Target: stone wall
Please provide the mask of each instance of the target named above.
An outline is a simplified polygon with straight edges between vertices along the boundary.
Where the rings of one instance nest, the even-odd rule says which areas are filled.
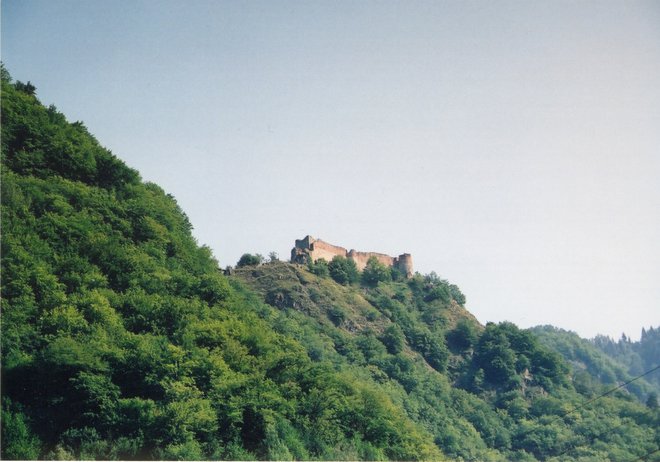
[[[405,253],[394,259],[394,267],[395,267],[405,274],[408,278],[412,277],[413,273],[413,265],[412,256],[409,254]]]
[[[307,236],[300,240],[295,240],[295,248],[304,249],[308,249],[314,241],[313,237],[309,235],[307,235]]]
[[[319,239],[316,239],[309,235],[304,238],[295,241],[295,246],[291,252],[291,261],[295,263],[305,263],[308,258],[314,261],[322,258],[329,262],[336,256],[346,257],[348,252],[345,248],[333,245]]]
[[[358,270],[362,271],[366,266],[368,261],[371,257],[375,257],[378,262],[384,265],[389,267],[394,266],[394,258],[390,256],[383,254],[372,252],[362,252],[356,251],[352,249],[347,253],[347,258],[352,259],[356,264]]]
[[[402,254],[397,257],[392,257],[388,255],[374,252],[362,252],[352,249],[349,251],[342,247],[333,245],[321,240],[308,235],[305,238],[295,241],[295,246],[291,252],[291,261],[295,263],[304,263],[309,259],[315,261],[322,258],[329,262],[336,256],[340,256],[348,258],[354,261],[358,269],[362,271],[371,257],[375,257],[377,261],[388,267],[394,267],[398,269],[409,277],[413,276],[413,271],[412,258],[410,254]]]
[[[347,257],[347,251],[345,248],[333,245],[319,239],[314,241],[310,244],[309,253],[313,261],[315,261],[322,258],[329,262],[336,256]]]

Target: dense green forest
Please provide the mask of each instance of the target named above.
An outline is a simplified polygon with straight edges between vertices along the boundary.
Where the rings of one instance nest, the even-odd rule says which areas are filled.
[[[608,337],[600,336],[590,340],[580,338],[577,334],[550,326],[541,326],[531,329],[542,343],[562,355],[571,365],[574,372],[573,380],[576,385],[584,381],[595,381],[612,386],[642,376],[626,387],[627,391],[631,392],[641,400],[655,399],[660,391],[660,372],[652,371],[659,365],[660,351],[660,330],[651,328],[642,330],[642,336],[640,342],[632,342],[624,335],[617,343]]]
[[[2,69],[2,459],[201,459],[464,460],[633,461],[653,453],[660,445],[660,414],[649,384],[640,382],[632,392],[624,388],[600,397],[635,370],[605,378],[598,367],[581,367],[543,335],[506,323],[481,325],[464,309],[465,297],[458,288],[432,273],[407,279],[372,260],[362,273],[343,259],[298,266],[247,254],[230,276],[224,276],[208,248],[198,246],[191,234],[191,224],[172,196],[148,182],[101,146],[80,122],[70,123],[53,106],[43,107],[32,84],[14,83]]]
[[[637,375],[658,365],[660,354],[660,328],[649,327],[649,329],[642,328],[640,340],[634,342],[624,335],[617,341],[605,336],[598,336],[591,341],[595,346],[616,361],[624,366],[631,375]],[[656,386],[656,392],[660,392],[660,374],[649,375],[647,380]]]

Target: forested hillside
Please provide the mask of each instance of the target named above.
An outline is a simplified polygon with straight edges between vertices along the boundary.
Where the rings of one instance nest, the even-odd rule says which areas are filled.
[[[642,330],[641,342],[632,342],[625,337],[615,343],[610,337],[600,336],[590,340],[580,338],[577,334],[549,326],[542,326],[531,329],[542,343],[561,354],[571,364],[573,375],[572,379],[576,387],[591,388],[598,383],[613,386],[623,382],[635,381],[626,386],[626,390],[632,393],[643,402],[657,400],[657,396],[660,391],[660,370],[656,370],[660,362],[659,336],[656,329]]]
[[[660,328],[648,327],[648,330],[642,327],[640,340],[634,342],[623,334],[621,338],[617,341],[605,336],[597,336],[592,342],[596,347],[613,359],[624,366],[630,374],[635,375],[641,374],[645,371],[657,366],[660,361]],[[660,374],[649,375],[647,380],[656,386],[656,392],[660,392]]]
[[[248,258],[229,278],[222,275],[208,248],[198,246],[191,234],[191,225],[173,198],[155,184],[142,182],[139,175],[101,146],[80,122],[70,123],[54,108],[41,105],[31,84],[13,83],[3,69],[2,96],[2,459],[265,459],[534,460],[633,461],[659,449],[659,412],[623,390],[588,403],[610,386],[593,375],[587,387],[575,383],[573,365],[531,333],[508,323],[481,326],[464,308],[465,298],[458,288],[433,274],[406,279],[373,262],[360,274],[343,261],[302,266],[273,261],[264,265]]]
[[[458,288],[433,274],[405,279],[372,261],[361,275],[351,270],[349,261],[338,258],[329,263],[322,260],[304,267],[277,262],[239,267],[229,281],[237,279],[259,293],[262,299],[305,326],[297,335],[308,351],[319,357],[369,370],[376,381],[387,386],[390,394],[396,394],[413,419],[433,431],[436,443],[452,458],[476,460],[635,460],[633,445],[648,438],[648,453],[658,448],[658,407],[641,405],[653,394],[653,387],[641,378],[612,393],[617,386],[634,378],[596,349],[589,341],[551,327],[522,330],[510,323],[480,325],[461,305],[465,298]],[[248,256],[242,260],[256,262]]]

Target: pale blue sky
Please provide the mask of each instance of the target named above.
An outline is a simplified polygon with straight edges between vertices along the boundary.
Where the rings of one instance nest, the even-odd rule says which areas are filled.
[[[15,79],[32,81],[42,102],[55,105],[71,120],[82,120],[105,147],[175,196],[194,224],[197,239],[212,248],[221,265],[234,264],[243,252],[277,252],[286,259],[295,239],[309,234],[346,247],[397,254],[410,251],[419,272],[433,271],[459,285],[467,296],[468,307],[482,322],[510,320],[524,327],[549,323],[590,337],[598,333],[638,337],[641,327],[660,323],[660,2],[420,1],[62,1],[2,0],[2,59]]]

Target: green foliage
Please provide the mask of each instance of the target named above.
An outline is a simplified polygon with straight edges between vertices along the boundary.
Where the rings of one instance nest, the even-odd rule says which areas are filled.
[[[310,260],[309,267],[310,271],[314,274],[320,277],[327,277],[330,275],[328,262],[325,259],[321,258],[312,263]]]
[[[359,275],[356,265],[354,261],[340,256],[335,256],[328,265],[329,274],[334,280],[340,284],[352,284],[358,281]]]
[[[558,355],[541,346],[531,332],[519,330],[515,325],[506,322],[497,325],[489,323],[480,338],[476,348],[474,359],[475,367],[484,371],[486,381],[495,386],[509,389],[520,385],[525,378],[523,374],[531,374],[536,384],[546,389],[551,389],[565,384],[565,375],[568,371],[567,367],[562,362]]]
[[[609,337],[601,336],[597,336],[591,343],[625,369],[629,375],[636,376],[657,366],[660,355],[660,328],[649,327],[648,329],[642,328],[640,341],[632,342],[625,334],[616,342]],[[660,374],[653,374],[646,377],[646,381],[653,386],[655,391],[660,393]]]
[[[362,283],[368,286],[374,286],[381,282],[392,281],[392,276],[391,269],[378,261],[375,257],[371,256],[368,260],[365,268],[362,273]]]
[[[379,359],[383,358],[386,352],[386,349],[382,342],[378,340],[377,336],[371,331],[366,331],[356,339],[356,344],[367,362],[375,363]]]
[[[615,342],[607,337],[599,336],[592,340],[581,339],[574,333],[548,326],[533,328],[540,341],[551,349],[558,352],[569,362],[574,365],[573,376],[573,382],[584,394],[597,394],[601,383],[613,386],[621,382],[625,382],[657,366],[657,356],[650,357],[649,353],[653,354],[656,334],[660,330],[651,328],[647,331],[643,329],[641,342],[631,342],[627,339]],[[645,401],[649,393],[653,392],[660,393],[660,382],[658,382],[659,373],[652,373],[630,384],[627,389],[638,398],[641,402]]]
[[[3,83],[11,83],[12,79],[12,78],[9,72],[4,65],[5,64],[0,62],[0,78]]]
[[[461,292],[459,287],[457,285],[451,284],[449,286],[449,292],[453,300],[457,302],[460,305],[465,305],[466,301],[465,295]]]
[[[15,86],[16,90],[26,94],[27,95],[31,96],[35,96],[36,92],[36,88],[29,80],[27,83],[19,82],[21,81],[16,81]]]
[[[44,108],[27,88],[11,84],[11,77],[3,70],[2,149],[2,457],[25,459],[327,459],[470,460],[549,459],[553,457],[625,460],[641,456],[656,445],[657,411],[624,395],[610,396],[570,414],[566,413],[602,390],[606,379],[583,370],[569,374],[569,366],[534,335],[507,323],[481,328],[459,305],[465,302],[458,289],[433,274],[404,280],[388,276],[372,261],[359,287],[359,274],[352,261],[315,262],[309,270],[274,260],[263,266],[260,255],[249,255],[229,279],[221,274],[208,248],[198,246],[191,234],[191,224],[174,199],[154,184],[142,183],[138,175],[97,143],[81,123],[70,124],[54,107]],[[617,427],[616,435],[603,432]]]
[[[263,262],[263,258],[259,255],[254,255],[247,253],[243,254],[237,263],[237,267],[251,266],[255,266],[259,265]]]
[[[328,311],[328,318],[337,326],[342,325],[345,321],[347,317],[346,311],[342,308],[338,306],[332,306]]]
[[[358,370],[403,406],[410,418],[431,431],[435,442],[449,457],[482,460],[535,460],[549,458],[565,450],[587,451],[591,441],[586,438],[570,438],[574,433],[596,435],[601,424],[590,420],[583,428],[578,426],[591,410],[577,412],[560,425],[551,425],[551,419],[556,419],[590,397],[580,393],[576,382],[567,380],[568,366],[531,332],[521,330],[509,323],[488,326],[482,342],[480,327],[453,301],[423,300],[437,278],[417,276],[403,283],[395,281],[380,282],[375,286],[340,286],[297,267],[282,264],[257,271],[238,271],[236,276],[267,296],[277,286],[295,298],[285,315],[306,327],[296,333],[313,359],[332,359],[347,370]],[[653,438],[648,425],[653,419],[644,407],[635,406],[638,417],[628,435],[639,434],[648,443]],[[488,380],[482,366],[489,370],[485,357],[500,357],[510,367],[500,382],[490,370]],[[372,447],[338,445],[343,451],[324,453],[357,458],[360,450],[372,457],[383,457]],[[623,411],[622,401],[613,400],[617,404],[605,406],[602,419],[613,423]],[[613,440],[607,443],[616,449],[618,458],[636,454],[632,447],[624,449]],[[402,334],[408,348],[394,346]],[[450,352],[444,346],[444,338],[455,341]],[[360,306],[366,300],[381,316],[375,316],[372,309]],[[450,386],[450,379],[454,384],[470,389],[470,393]],[[326,313],[333,323],[324,322],[324,317],[313,313]],[[591,384],[599,390],[600,382]],[[476,351],[481,341],[482,352]]]
[[[380,337],[381,342],[384,344],[387,349],[388,353],[395,355],[401,353],[403,349],[405,343],[403,331],[397,325],[393,324],[393,325],[387,327],[383,333]]]
[[[464,352],[474,347],[476,343],[478,335],[474,324],[465,319],[460,319],[455,328],[447,333],[447,340],[452,348],[460,352]]]
[[[2,456],[3,460],[12,459],[26,460],[39,458],[40,450],[40,441],[31,431],[26,421],[26,417],[19,407],[12,404],[9,399],[3,397],[2,416],[1,420],[2,428],[2,438],[1,442]]]
[[[441,454],[427,431],[413,422],[399,404],[392,403],[386,394],[354,371],[343,372],[327,359],[328,349],[317,337],[307,350],[296,338],[301,325],[295,317],[290,319],[239,286],[233,288],[220,272],[207,247],[198,247],[190,233],[191,225],[174,200],[155,185],[140,183],[138,175],[97,144],[81,124],[70,124],[53,108],[44,109],[24,85],[16,89],[3,75],[2,176],[2,378],[2,457],[7,458],[121,459],[328,458],[339,449],[358,458],[439,458]],[[296,291],[281,291],[284,308],[300,306]],[[349,315],[338,305],[328,313],[339,326]],[[263,258],[247,254],[238,266],[260,264]],[[348,282],[358,281],[355,266],[344,265]],[[271,255],[271,266],[280,265]]]
[[[419,352],[434,369],[441,372],[445,369],[447,362],[449,353],[445,344],[444,337],[432,334],[424,325],[413,329],[408,332],[408,340],[415,350]]]

